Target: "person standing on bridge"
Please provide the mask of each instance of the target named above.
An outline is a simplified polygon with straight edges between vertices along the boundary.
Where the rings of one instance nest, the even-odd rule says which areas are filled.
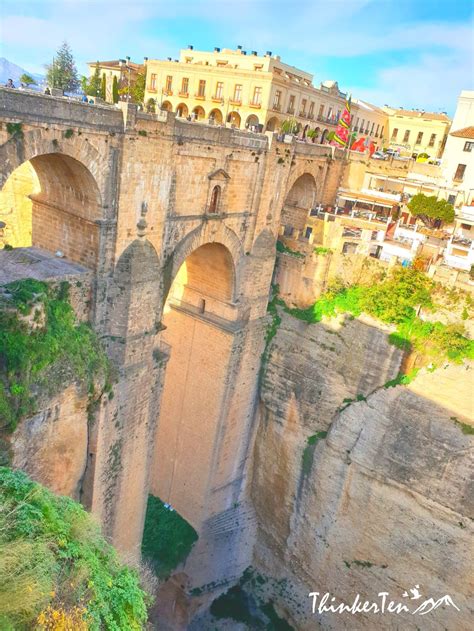
[[[5,87],[14,89],[15,87],[15,86],[12,79],[10,78],[5,85]]]

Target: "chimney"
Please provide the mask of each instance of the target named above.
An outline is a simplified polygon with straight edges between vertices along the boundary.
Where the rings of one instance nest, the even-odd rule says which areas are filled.
[[[254,56],[257,56],[257,51],[253,50],[252,52],[251,50],[251,54]]]
[[[267,56],[271,57],[272,55],[272,51],[266,51],[266,56]]]
[[[241,51],[243,55],[247,55],[247,51],[241,50],[243,51]]]
[[[194,46],[193,48],[193,45],[188,45],[188,49],[191,50],[193,50]]]
[[[172,61],[172,58],[171,57],[167,57],[167,61]]]
[[[214,47],[214,52],[219,53],[221,50],[219,47]]]
[[[238,45],[237,48],[237,50],[242,50],[242,45]]]

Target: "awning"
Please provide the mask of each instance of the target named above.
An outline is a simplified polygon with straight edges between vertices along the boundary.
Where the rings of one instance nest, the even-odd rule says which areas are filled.
[[[382,198],[368,195],[357,192],[339,192],[337,197],[351,201],[357,201],[365,203],[369,203],[384,207],[390,209],[392,209],[394,205],[398,205],[396,201],[391,202],[385,198]]]

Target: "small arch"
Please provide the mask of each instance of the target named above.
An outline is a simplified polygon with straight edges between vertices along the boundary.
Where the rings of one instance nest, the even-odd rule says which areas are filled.
[[[172,112],[172,104],[168,101],[164,101],[161,106],[161,110]]]
[[[197,106],[193,109],[192,114],[195,120],[204,120],[205,118],[205,111],[202,106]]]
[[[221,125],[223,122],[223,116],[221,111],[217,108],[214,108],[209,114],[209,118],[210,122],[211,120],[216,124]]]
[[[277,117],[273,117],[268,120],[266,127],[266,131],[276,131],[278,130],[280,126],[280,122],[278,118]]]
[[[246,128],[250,128],[255,127],[259,125],[259,120],[257,116],[253,114],[247,117],[245,125]]]
[[[227,119],[227,123],[229,123],[235,127],[240,129],[241,121],[241,117],[239,113],[235,111],[233,111],[228,114]]]
[[[188,115],[189,110],[188,109],[187,105],[185,103],[180,103],[177,107],[176,109],[176,113],[178,117],[186,118]]]
[[[222,191],[220,185],[215,185],[212,190],[210,202],[208,212],[212,214],[215,214],[219,212],[220,200]]]
[[[320,144],[324,144],[324,143],[326,140],[329,132],[328,129],[325,129],[322,134]]]

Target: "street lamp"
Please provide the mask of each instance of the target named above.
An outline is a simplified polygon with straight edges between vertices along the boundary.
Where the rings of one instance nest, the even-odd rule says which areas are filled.
[[[128,91],[127,98],[128,102],[130,102],[130,77],[131,71],[130,60],[130,56],[126,56],[126,63],[128,70],[128,88],[127,93]]]

